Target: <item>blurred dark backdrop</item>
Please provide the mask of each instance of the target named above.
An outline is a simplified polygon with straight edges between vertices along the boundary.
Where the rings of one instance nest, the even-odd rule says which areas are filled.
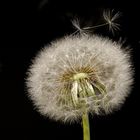
[[[52,41],[65,35],[73,33],[75,30],[70,21],[75,17],[81,18],[81,25],[96,25],[102,22],[102,13],[104,9],[115,9],[116,12],[119,11],[123,14],[120,19],[121,30],[113,36],[105,27],[94,30],[94,34],[99,34],[104,36],[108,36],[117,42],[121,36],[125,41],[124,45],[132,47],[132,59],[135,69],[135,80],[134,87],[131,94],[127,99],[121,110],[114,113],[108,116],[102,117],[98,116],[90,117],[91,131],[91,140],[110,140],[115,139],[120,140],[129,139],[140,139],[138,128],[140,127],[139,120],[140,116],[139,101],[140,97],[138,88],[139,84],[139,67],[140,55],[139,57],[140,49],[140,39],[139,35],[140,29],[140,25],[139,18],[140,8],[136,6],[139,4],[134,1],[128,1],[123,3],[116,0],[110,1],[79,0],[64,0],[66,1],[58,0],[24,0],[19,1],[5,1],[1,3],[2,14],[1,19],[1,34],[0,57],[0,109],[0,133],[4,133],[4,137],[0,140],[11,139],[20,139],[29,140],[36,139],[40,140],[44,139],[49,140],[82,140],[82,131],[81,124],[62,124],[58,122],[55,122],[44,117],[34,110],[31,102],[28,98],[25,86],[26,71],[31,63],[31,60],[44,45]]]

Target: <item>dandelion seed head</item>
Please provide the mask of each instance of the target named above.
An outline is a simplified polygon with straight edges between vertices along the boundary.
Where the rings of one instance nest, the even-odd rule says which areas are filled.
[[[61,39],[57,40],[53,42],[48,46],[44,47],[39,53],[34,60],[28,71],[29,73],[27,79],[27,85],[30,98],[32,99],[34,104],[40,113],[55,120],[60,120],[64,122],[70,122],[77,121],[82,118],[83,113],[86,109],[88,113],[101,115],[102,113],[106,114],[110,113],[115,109],[119,108],[123,103],[130,92],[133,81],[133,75],[132,68],[130,60],[130,56],[128,52],[124,51],[121,47],[121,45],[106,38],[101,37],[96,35],[75,35],[73,36],[67,36]]]

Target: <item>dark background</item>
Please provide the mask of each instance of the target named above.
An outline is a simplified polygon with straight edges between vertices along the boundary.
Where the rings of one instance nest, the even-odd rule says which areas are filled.
[[[35,139],[42,140],[40,139],[53,140],[82,140],[82,131],[81,124],[64,124],[45,118],[33,109],[32,102],[28,99],[25,84],[26,72],[31,62],[31,60],[44,45],[56,39],[72,33],[75,31],[71,23],[71,19],[78,16],[81,20],[81,25],[96,25],[102,22],[102,13],[104,9],[115,9],[116,12],[119,11],[123,14],[120,19],[121,30],[113,36],[105,27],[94,30],[94,33],[102,35],[106,37],[108,36],[117,42],[121,36],[125,41],[124,45],[132,47],[132,59],[135,69],[135,77],[134,87],[131,94],[127,99],[121,110],[118,111],[108,116],[103,117],[99,116],[90,117],[91,133],[91,140],[109,140],[140,139],[139,133],[140,121],[139,122],[140,114],[139,103],[140,97],[138,87],[139,83],[140,39],[139,35],[140,33],[140,26],[139,17],[140,10],[138,2],[132,1],[127,1],[124,3],[117,1],[102,1],[86,0],[82,1],[74,0],[68,1],[70,0],[61,1],[63,0],[24,0],[20,1],[5,1],[1,3],[2,14],[1,19],[1,34],[0,57],[0,129],[0,133],[5,135],[0,140],[11,139],[19,139],[30,140]]]

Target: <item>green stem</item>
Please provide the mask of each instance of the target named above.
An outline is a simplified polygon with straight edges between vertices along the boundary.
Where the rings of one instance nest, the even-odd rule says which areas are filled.
[[[88,114],[86,113],[84,113],[82,117],[83,129],[83,140],[90,140],[90,130],[89,121]]]

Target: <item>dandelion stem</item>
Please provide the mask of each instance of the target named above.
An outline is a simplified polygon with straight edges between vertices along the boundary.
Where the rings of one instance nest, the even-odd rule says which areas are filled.
[[[90,132],[89,119],[87,112],[85,112],[82,117],[83,129],[83,140],[90,140]]]

